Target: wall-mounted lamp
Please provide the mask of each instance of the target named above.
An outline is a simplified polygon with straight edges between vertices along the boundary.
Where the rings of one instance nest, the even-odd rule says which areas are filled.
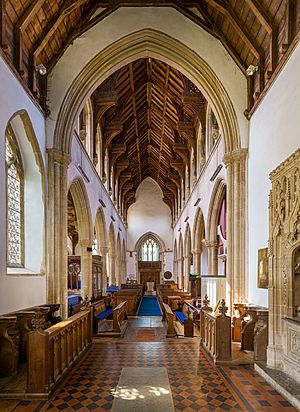
[[[258,71],[258,66],[250,65],[249,66],[246,70],[247,75],[249,76],[253,76],[256,71]]]
[[[45,66],[43,64],[39,64],[39,65],[35,67],[35,70],[42,76],[46,75],[47,74],[47,70]]]

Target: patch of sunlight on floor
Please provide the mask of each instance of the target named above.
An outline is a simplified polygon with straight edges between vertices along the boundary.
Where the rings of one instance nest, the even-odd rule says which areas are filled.
[[[118,387],[111,390],[111,394],[116,398],[120,398],[125,400],[129,400],[144,399],[145,395],[141,394],[138,389],[126,386],[118,386]],[[147,391],[147,388],[150,395],[151,394],[157,396],[165,395],[170,394],[170,391],[162,387],[147,386],[143,386],[143,392]]]

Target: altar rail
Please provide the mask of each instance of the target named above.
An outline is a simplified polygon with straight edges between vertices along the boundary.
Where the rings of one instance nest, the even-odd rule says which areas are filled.
[[[45,330],[38,330],[29,332],[28,337],[28,358],[27,393],[33,393],[39,397],[47,397],[50,393],[54,385],[66,374],[68,370],[79,357],[88,347],[92,339],[92,313],[89,308],[76,314],[66,320],[55,325]]]
[[[222,363],[227,362],[232,360],[231,351],[231,318],[225,314],[226,312],[223,308],[227,309],[225,306],[225,301],[219,308],[222,308],[223,312],[219,309],[220,313],[216,315],[216,314],[203,311],[203,316],[204,328],[203,332],[204,334],[202,344],[208,352],[209,352],[215,363]]]

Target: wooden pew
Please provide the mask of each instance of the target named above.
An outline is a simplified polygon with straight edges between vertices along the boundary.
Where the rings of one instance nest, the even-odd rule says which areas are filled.
[[[91,325],[92,309],[90,308],[75,315],[62,322],[56,324],[45,330],[35,330],[28,333],[28,356],[27,379],[27,393],[32,394],[40,398],[47,398],[53,388],[69,371],[74,362],[85,352],[91,343],[92,339],[92,329]]]
[[[255,325],[254,332],[254,362],[262,361],[266,362],[267,360],[268,333],[268,308],[264,309],[257,309],[257,321]]]
[[[128,320],[127,314],[126,311],[126,301],[121,303],[117,306],[117,307],[113,309],[113,332],[117,334],[117,336],[119,336],[123,333],[122,330],[122,328],[124,332],[123,322]]]
[[[17,325],[17,318],[14,316],[1,316],[0,319],[0,377],[4,377],[11,376],[17,374],[18,370],[19,344],[19,331]]]
[[[174,323],[175,317],[173,312],[169,306],[168,304],[163,303],[163,310],[164,316],[167,322],[167,333],[166,337],[168,338],[172,338],[176,336],[175,332]]]
[[[241,340],[241,326],[245,316],[246,315],[245,310],[245,304],[241,303],[236,303],[233,305],[235,311],[237,315],[232,317],[232,341],[236,342],[240,342]]]
[[[204,316],[204,337],[201,343],[211,356],[215,363],[222,363],[226,362],[231,361],[232,357],[231,352],[231,318],[226,315],[228,308],[226,307],[224,299],[223,299],[219,308],[219,313],[216,315],[203,310]]]
[[[115,293],[114,297],[116,306],[123,302],[126,302],[126,311],[128,315],[136,315],[140,299],[141,299],[142,293],[140,290],[136,289],[120,289],[119,291]]]
[[[103,320],[113,313],[113,308],[107,308],[104,299],[100,301],[95,303],[91,305],[93,312],[93,333],[97,335],[98,331],[99,321]]]
[[[209,306],[210,302],[206,293],[204,300],[203,298],[203,305],[201,308],[199,315],[199,320],[200,336],[201,342],[204,338],[204,320],[205,312],[210,313],[212,313],[213,309]]]

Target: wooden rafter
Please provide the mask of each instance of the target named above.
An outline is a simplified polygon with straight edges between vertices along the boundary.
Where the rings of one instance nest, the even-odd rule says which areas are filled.
[[[15,43],[14,60],[15,64],[18,71],[22,71],[22,64],[23,42],[23,35],[25,31],[32,19],[36,14],[39,10],[43,4],[45,0],[33,0],[23,14],[14,27],[14,35]]]

